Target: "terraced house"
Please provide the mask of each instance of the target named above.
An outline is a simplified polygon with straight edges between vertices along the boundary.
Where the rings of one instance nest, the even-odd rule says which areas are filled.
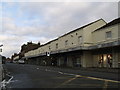
[[[76,29],[53,40],[45,44],[40,46],[39,48],[26,52],[24,58],[27,62],[27,63],[31,64],[46,65],[60,66],[75,67],[105,67],[118,68],[120,60],[120,28],[119,30],[120,22],[120,18],[118,18],[114,20],[108,23],[107,23],[102,19],[95,21],[86,25]]]

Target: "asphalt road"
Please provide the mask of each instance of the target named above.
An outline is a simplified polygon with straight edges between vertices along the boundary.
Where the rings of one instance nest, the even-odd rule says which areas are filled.
[[[113,73],[109,73],[93,71],[88,71],[71,69],[54,67],[44,66],[31,65],[23,64],[18,64],[8,63],[5,65],[8,71],[13,78],[7,85],[7,87],[8,89],[13,88],[98,88],[106,90],[106,88],[119,88],[120,81],[118,79],[118,74]]]

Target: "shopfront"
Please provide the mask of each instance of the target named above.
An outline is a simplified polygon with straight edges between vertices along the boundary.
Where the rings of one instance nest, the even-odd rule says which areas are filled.
[[[99,55],[98,56],[99,60],[98,61],[99,67],[107,67],[111,68],[112,66],[113,61],[112,56],[112,54],[101,54]]]
[[[100,67],[115,68],[119,68],[119,65],[118,65],[120,61],[120,47],[118,46],[110,48],[99,49],[92,51],[93,59],[93,67]]]
[[[81,57],[79,56],[74,56],[73,58],[72,56],[73,67],[81,67]]]

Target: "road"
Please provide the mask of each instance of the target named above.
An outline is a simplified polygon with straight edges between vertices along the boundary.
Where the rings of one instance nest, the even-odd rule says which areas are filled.
[[[89,71],[79,70],[63,68],[54,67],[46,66],[39,66],[35,65],[19,64],[8,63],[7,62],[6,67],[11,76],[13,76],[13,79],[7,84],[7,88],[99,88],[103,90],[103,89],[110,88],[118,88],[118,86],[120,83],[120,81],[118,81],[118,75],[113,73],[109,73],[93,71]]]

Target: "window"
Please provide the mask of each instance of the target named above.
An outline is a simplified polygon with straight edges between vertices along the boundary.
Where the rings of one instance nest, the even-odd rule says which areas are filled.
[[[69,45],[68,44],[68,40],[65,41],[65,46]]]
[[[49,50],[51,50],[51,47],[49,45]]]
[[[56,43],[56,49],[58,49],[58,43]]]
[[[73,35],[70,36],[73,37]]]
[[[111,31],[107,31],[109,32],[106,32],[106,39],[109,38],[113,37],[112,36],[112,35]]]
[[[78,39],[78,43],[81,44],[82,44],[83,40],[82,36],[79,36]]]

